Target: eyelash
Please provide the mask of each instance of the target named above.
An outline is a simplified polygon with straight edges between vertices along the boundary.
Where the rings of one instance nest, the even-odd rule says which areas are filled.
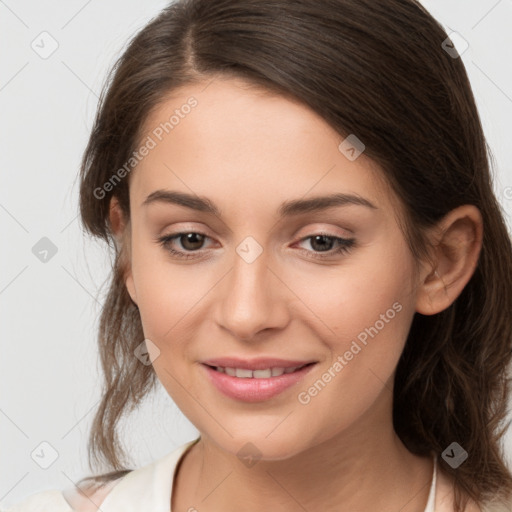
[[[355,239],[353,238],[347,239],[321,232],[303,238],[298,241],[301,242],[319,236],[323,236],[324,238],[331,239],[340,244],[340,246],[336,249],[331,249],[328,251],[318,252],[301,249],[309,254],[314,253],[313,259],[326,259],[335,255],[347,253],[352,249],[355,244]],[[155,240],[167,251],[177,258],[186,259],[196,259],[201,256],[196,255],[199,251],[179,251],[171,247],[170,244],[172,240],[177,239],[183,235],[190,234],[197,234],[209,239],[209,237],[202,233],[193,231],[187,231],[161,237]]]

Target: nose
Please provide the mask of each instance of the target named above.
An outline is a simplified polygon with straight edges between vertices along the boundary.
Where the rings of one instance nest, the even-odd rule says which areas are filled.
[[[217,322],[220,327],[228,331],[234,338],[246,341],[255,340],[262,331],[278,330],[285,327],[290,319],[287,303],[290,299],[290,292],[278,273],[269,267],[265,251],[260,256],[250,263],[235,253],[233,266],[221,285],[217,313]]]

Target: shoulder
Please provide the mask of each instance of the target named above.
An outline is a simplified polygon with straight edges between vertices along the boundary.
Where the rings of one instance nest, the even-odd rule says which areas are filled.
[[[0,512],[101,512],[100,505],[105,510],[113,511],[122,510],[138,511],[145,510],[168,510],[168,502],[169,482],[173,479],[177,465],[190,447],[198,442],[199,438],[184,444],[162,457],[138,469],[125,471],[123,475],[100,486],[97,480],[93,484],[68,487],[64,491],[54,490],[44,491],[30,496],[23,501],[10,508],[0,508]],[[148,503],[152,504],[150,508],[146,508]]]
[[[97,485],[89,485],[88,487],[79,489],[75,487],[65,489],[64,491],[56,490],[49,490],[36,493],[9,508],[0,508],[0,512],[47,512],[51,510],[51,512],[96,512],[112,488],[117,484],[120,479],[116,479],[100,487]]]
[[[66,501],[71,506],[73,511],[80,512],[95,512],[100,510],[100,506],[112,489],[122,478],[118,478],[102,485],[94,484],[84,487],[78,488],[75,486],[64,490],[63,495]]]
[[[50,510],[53,512],[73,512],[73,510],[65,499],[61,491],[57,490],[48,490],[33,494],[22,501],[8,508],[1,508],[0,512],[46,512]]]

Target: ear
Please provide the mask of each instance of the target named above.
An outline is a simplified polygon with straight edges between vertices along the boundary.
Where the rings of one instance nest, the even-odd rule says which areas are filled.
[[[124,279],[127,290],[133,302],[137,305],[136,294],[132,273],[131,258],[131,237],[129,221],[127,221],[116,196],[111,197],[109,209],[109,219],[110,227],[115,238],[120,254],[120,263],[123,267]]]
[[[431,240],[434,250],[432,261],[421,270],[417,293],[416,311],[425,315],[433,315],[448,308],[456,299],[469,281],[475,270],[482,245],[483,231],[483,223],[481,213],[475,205],[463,205],[451,211],[435,226]]]

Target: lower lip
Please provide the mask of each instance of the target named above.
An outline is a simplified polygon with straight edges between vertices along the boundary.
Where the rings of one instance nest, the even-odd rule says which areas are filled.
[[[206,371],[210,380],[217,389],[230,398],[247,402],[256,402],[268,400],[301,381],[304,377],[316,364],[311,364],[291,373],[269,378],[242,378],[234,377],[218,371],[207,365],[202,364]]]

